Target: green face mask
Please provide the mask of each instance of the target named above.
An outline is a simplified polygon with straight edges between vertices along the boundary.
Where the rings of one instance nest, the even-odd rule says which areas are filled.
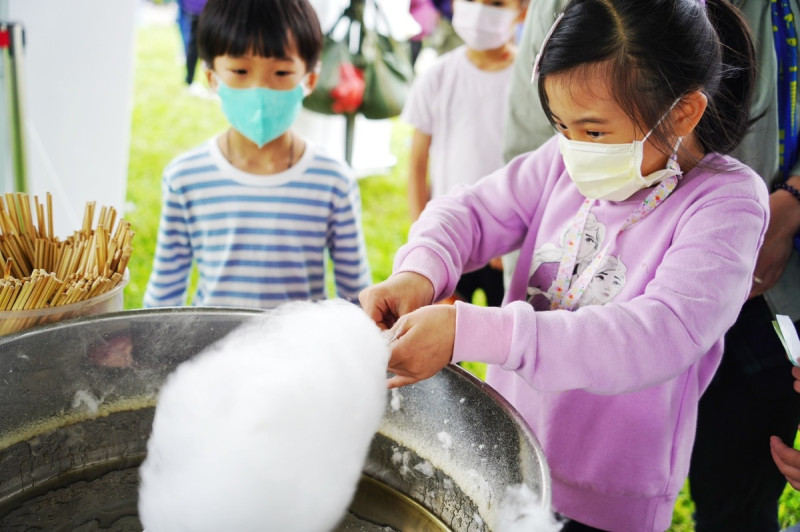
[[[219,86],[217,92],[221,100],[221,106],[223,112],[233,128],[256,144],[260,148],[286,132],[295,120],[301,109],[305,93],[302,81],[295,89],[285,90],[278,90],[267,88],[234,89],[224,84],[217,75]]]

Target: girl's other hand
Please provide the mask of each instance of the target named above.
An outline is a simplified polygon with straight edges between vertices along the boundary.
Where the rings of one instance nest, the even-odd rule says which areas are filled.
[[[771,436],[770,441],[770,450],[774,461],[779,470],[785,477],[788,483],[796,490],[800,490],[800,452],[788,446],[777,436]]]
[[[434,287],[430,280],[420,274],[409,272],[401,272],[382,282],[364,289],[359,295],[360,304],[369,317],[383,330],[391,329],[400,317],[433,302],[434,294]]]
[[[388,370],[395,374],[388,382],[389,389],[412,384],[431,377],[447,365],[452,359],[454,343],[456,318],[456,307],[451,305],[431,305],[417,310],[401,318],[393,327],[393,338]]]

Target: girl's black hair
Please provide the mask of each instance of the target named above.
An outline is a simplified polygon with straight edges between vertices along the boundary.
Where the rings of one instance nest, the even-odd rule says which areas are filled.
[[[694,131],[705,152],[728,153],[738,145],[751,122],[749,118],[750,102],[755,76],[755,52],[747,24],[729,0],[634,0],[572,0],[565,9],[563,17],[544,47],[539,68],[538,89],[543,108],[552,123],[552,114],[543,84],[548,74],[565,73],[579,75],[603,62],[610,79],[610,88],[617,103],[644,132],[654,128],[676,100],[693,91],[701,90],[708,98],[707,109]],[[668,140],[673,130],[666,117],[650,137],[667,154],[673,149]]]
[[[199,57],[211,67],[215,58],[224,55],[241,56],[249,52],[264,57],[284,57],[292,40],[299,56],[304,61],[308,71],[314,69],[320,57],[322,46],[322,37],[318,16],[308,0],[209,0],[199,17],[198,36]]]

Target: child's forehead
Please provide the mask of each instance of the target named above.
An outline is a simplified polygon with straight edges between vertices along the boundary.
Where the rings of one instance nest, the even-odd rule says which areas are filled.
[[[612,114],[623,113],[612,90],[608,73],[605,69],[589,68],[578,68],[570,71],[551,74],[544,79],[544,86],[551,112],[557,116],[561,113],[575,113],[584,114],[589,113]]]
[[[269,41],[264,39],[263,35],[252,36],[246,40],[241,37],[232,41],[223,46],[216,58],[239,59],[263,59],[296,60],[302,61],[295,39],[291,31],[287,31],[285,35],[285,42],[281,44],[278,40]]]
[[[584,97],[589,100],[602,100],[613,101],[609,71],[598,63],[593,65],[582,65],[567,71],[550,74],[545,79],[545,90],[549,96],[554,95],[567,95],[571,98],[579,98]]]
[[[296,70],[304,67],[304,63],[296,54],[292,56],[268,57],[250,52],[240,55],[233,55],[225,54],[215,58],[214,65],[216,69],[245,69],[253,72],[279,69],[283,70],[288,69]]]

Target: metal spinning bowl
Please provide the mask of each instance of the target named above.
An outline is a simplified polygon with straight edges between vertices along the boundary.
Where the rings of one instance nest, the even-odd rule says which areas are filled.
[[[177,308],[129,311],[61,322],[0,338],[0,530],[142,530],[136,515],[138,467],[145,455],[159,386],[174,368],[255,315],[258,311],[204,308]],[[492,530],[498,518],[498,509],[506,487],[525,483],[548,509],[551,495],[549,473],[538,442],[513,408],[491,388],[458,367],[451,366],[430,379],[392,393],[381,427],[373,441],[358,490],[347,516],[337,531],[387,530],[446,530],[474,532]]]

